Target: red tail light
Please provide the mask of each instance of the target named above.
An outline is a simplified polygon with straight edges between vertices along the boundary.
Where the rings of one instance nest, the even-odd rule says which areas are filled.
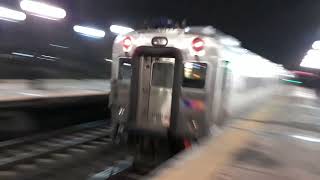
[[[192,46],[193,50],[195,50],[197,52],[202,51],[204,49],[205,45],[205,44],[204,40],[198,37],[196,38],[192,41]]]
[[[130,51],[133,45],[132,40],[133,39],[129,36],[127,36],[123,39],[122,43],[124,52],[125,51]]]

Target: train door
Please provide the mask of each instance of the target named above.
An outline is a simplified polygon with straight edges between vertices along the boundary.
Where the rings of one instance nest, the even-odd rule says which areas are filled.
[[[138,90],[137,112],[136,116],[137,126],[149,130],[156,131],[160,131],[164,130],[168,128],[170,124],[170,120],[172,99],[172,91],[174,75],[174,70],[175,58],[165,58],[146,56],[142,56],[144,57],[140,57],[139,64],[139,73],[138,77],[139,81]]]

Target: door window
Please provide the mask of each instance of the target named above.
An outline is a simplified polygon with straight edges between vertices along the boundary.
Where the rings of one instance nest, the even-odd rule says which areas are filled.
[[[152,74],[152,78],[151,85],[154,86],[168,88],[172,88],[173,83],[174,69],[174,64],[170,63],[154,63],[153,65]]]
[[[188,62],[184,64],[184,70],[183,83],[183,87],[198,88],[204,88],[205,84],[207,68],[207,64],[205,63],[192,62]]]

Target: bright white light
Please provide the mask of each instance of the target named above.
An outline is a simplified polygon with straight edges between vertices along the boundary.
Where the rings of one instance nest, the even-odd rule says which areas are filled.
[[[33,15],[34,15],[45,18],[55,20],[57,20],[65,18],[66,14],[66,12],[64,9],[47,4],[41,2],[30,0],[22,0],[20,3],[20,8],[24,10],[31,13]]]
[[[32,58],[33,57],[35,56],[33,55],[22,53],[16,52],[12,52],[11,54],[19,56],[28,57]]]
[[[0,6],[0,19],[6,20],[9,21],[15,21],[13,22],[20,21],[24,21],[26,18],[26,14],[22,12],[10,9],[3,7]]]
[[[319,50],[312,49],[308,51],[306,56],[320,56],[320,50]]]
[[[54,47],[66,49],[70,47],[59,45],[53,44],[49,44],[49,45]]]
[[[312,49],[307,52],[307,54],[303,59],[300,65],[300,66],[308,68],[320,69],[320,50],[318,50]]]
[[[312,44],[312,48],[315,49],[320,50],[320,41],[316,41]]]
[[[105,61],[109,62],[113,62],[113,60],[105,58]]]
[[[123,65],[127,66],[131,66],[131,64],[127,63],[123,63]]]
[[[41,55],[42,57],[54,59],[60,59],[60,58],[46,55]]]
[[[57,61],[55,59],[51,59],[43,57],[37,57],[38,59],[50,61]]]
[[[227,46],[240,46],[241,45],[240,41],[237,40],[237,39],[230,37],[223,37],[225,38],[221,38],[220,41],[221,43]]]
[[[184,64],[184,67],[188,69],[192,69],[193,67],[193,63],[187,62]]]
[[[317,50],[312,50],[314,51],[309,51],[307,55],[305,56],[300,65],[300,66],[308,68],[320,69],[320,53],[314,52]]]
[[[127,27],[116,25],[111,25],[110,27],[110,31],[116,34],[126,34],[133,31],[135,30],[129,27]]]
[[[316,142],[319,143],[320,141],[320,139],[318,138],[309,137],[305,136],[295,135],[290,136],[292,137],[303,140],[312,142]]]
[[[105,32],[102,30],[97,29],[89,27],[79,26],[80,25],[75,25],[73,28],[75,32],[79,33],[85,36],[96,38],[103,38],[105,36]]]
[[[19,94],[30,96],[32,96],[43,97],[44,95],[32,93],[20,92]]]

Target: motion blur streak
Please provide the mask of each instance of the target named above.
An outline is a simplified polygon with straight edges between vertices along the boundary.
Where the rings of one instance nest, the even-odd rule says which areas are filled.
[[[302,140],[313,142],[318,142],[319,144],[320,140],[319,138],[317,138],[310,137],[297,135],[292,135],[292,137]]]
[[[105,32],[102,30],[97,29],[89,27],[79,26],[81,25],[75,25],[73,28],[75,32],[80,33],[82,35],[89,36],[87,37],[99,38],[103,38],[105,36]]]
[[[19,21],[24,21],[26,18],[26,14],[22,12],[10,9],[3,7],[0,6],[0,19],[10,21],[16,22]]]
[[[13,52],[11,54],[19,56],[27,57],[31,57],[30,58],[35,56],[33,55],[23,53]]]
[[[51,46],[59,48],[68,49],[70,47],[60,45],[52,44],[48,44]]]
[[[50,5],[40,2],[38,2],[30,0],[22,0],[20,3],[20,5],[21,9],[22,9],[29,12],[33,15],[34,15],[45,18],[55,20],[57,20],[65,18],[66,14],[66,12],[64,9]]]

